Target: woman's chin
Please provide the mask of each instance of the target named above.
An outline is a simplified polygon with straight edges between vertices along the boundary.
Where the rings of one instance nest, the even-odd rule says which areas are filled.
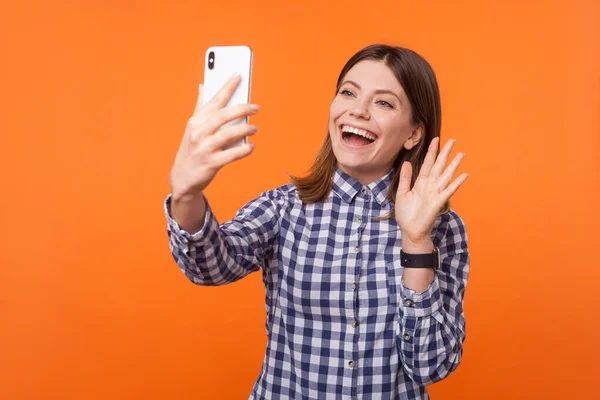
[[[366,172],[370,169],[368,164],[366,163],[356,162],[356,160],[351,161],[349,162],[345,160],[339,160],[338,158],[338,165],[342,171],[343,171],[351,175],[351,171],[353,173],[362,173]]]

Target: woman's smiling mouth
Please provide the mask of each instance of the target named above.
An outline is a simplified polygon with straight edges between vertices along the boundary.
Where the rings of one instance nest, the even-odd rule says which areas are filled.
[[[342,141],[346,144],[353,147],[364,147],[369,145],[373,143],[377,140],[377,135],[367,130],[361,128],[346,124],[342,124],[339,128]]]

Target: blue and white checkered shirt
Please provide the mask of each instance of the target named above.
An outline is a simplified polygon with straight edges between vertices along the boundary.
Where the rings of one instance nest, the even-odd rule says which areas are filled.
[[[182,230],[170,216],[170,194],[165,201],[171,252],[179,267],[192,282],[201,285],[221,285],[233,282],[261,269],[266,293],[266,328],[268,339],[263,366],[250,395],[250,399],[429,399],[425,386],[444,378],[459,366],[465,334],[463,302],[470,260],[464,223],[453,210],[437,218],[432,234],[433,243],[440,251],[441,265],[428,289],[419,294],[403,286],[403,269],[400,263],[401,235],[396,220],[376,220],[372,218],[385,214],[393,207],[386,196],[394,171],[366,187],[338,169],[335,173],[332,190],[323,203],[303,204],[294,186],[289,184],[264,193],[244,206],[232,220],[220,225],[207,205],[205,226],[193,235]]]

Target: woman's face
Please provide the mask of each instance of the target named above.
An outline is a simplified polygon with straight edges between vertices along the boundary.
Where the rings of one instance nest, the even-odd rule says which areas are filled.
[[[402,147],[409,149],[418,143],[422,135],[422,127],[411,125],[411,108],[405,92],[393,73],[382,61],[366,60],[358,63],[351,68],[343,79],[339,90],[330,106],[329,131],[333,150],[341,170],[366,185],[383,176],[392,168],[393,163]]]

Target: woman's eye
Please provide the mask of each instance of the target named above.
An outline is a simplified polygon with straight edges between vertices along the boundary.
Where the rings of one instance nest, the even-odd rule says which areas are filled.
[[[382,100],[377,103],[380,104],[386,107],[393,108],[393,106],[391,104],[386,101],[385,101]]]
[[[343,90],[339,92],[341,93],[341,94],[345,96],[351,96],[352,94],[353,93],[348,90]]]

